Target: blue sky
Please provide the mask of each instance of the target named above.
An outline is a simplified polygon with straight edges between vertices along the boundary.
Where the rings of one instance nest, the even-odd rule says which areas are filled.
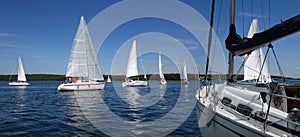
[[[10,74],[16,72],[16,64],[18,56],[22,57],[23,63],[26,73],[33,74],[41,73],[54,74],[65,74],[69,56],[73,41],[78,25],[80,17],[83,15],[88,23],[98,14],[105,9],[119,2],[118,0],[91,0],[87,1],[77,0],[24,0],[0,0],[0,11],[0,74]],[[144,33],[157,32],[155,33],[166,34],[176,39],[188,49],[195,61],[198,71],[204,73],[205,55],[204,50],[192,35],[188,31],[177,24],[166,20],[151,18],[144,18],[131,21],[121,25],[108,36],[99,50],[98,59],[100,63],[102,72],[106,74],[112,73],[111,65],[115,55],[121,49],[122,45],[130,45],[132,39],[138,38]],[[247,1],[237,1],[236,21],[238,33],[242,35],[248,33],[248,29],[252,18],[258,18],[260,31],[269,27],[269,20],[268,1],[260,0]],[[295,34],[291,36],[278,41],[274,42],[275,50],[283,70],[287,76],[300,77],[300,45],[300,34]],[[271,0],[271,11],[270,22],[271,26],[279,22],[295,15],[299,14],[299,9],[300,1],[287,2],[282,0]],[[217,34],[224,48],[224,41],[228,32],[228,1],[223,1]],[[210,0],[181,0],[186,4],[201,14],[205,19],[209,21],[210,9]],[[156,73],[158,69],[157,64],[157,53],[149,53],[142,56],[142,62],[148,73]],[[182,63],[183,57],[178,56],[178,62],[164,55],[163,59],[165,72],[178,72],[176,65]],[[268,58],[271,74],[278,74],[277,68],[272,56]],[[217,28],[218,16],[220,4],[220,0],[216,0],[215,30]],[[240,63],[243,58],[238,58],[236,64]],[[226,59],[227,57],[227,51],[223,49]],[[126,59],[125,54],[120,57]],[[122,69],[119,73],[126,71]],[[175,15],[181,12],[173,13]],[[144,52],[142,48],[140,52]],[[244,5],[242,9],[242,2]]]

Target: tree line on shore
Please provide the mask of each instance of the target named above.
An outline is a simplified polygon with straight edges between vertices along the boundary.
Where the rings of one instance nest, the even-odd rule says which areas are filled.
[[[28,81],[64,81],[65,79],[65,75],[53,74],[26,74],[26,77]],[[180,81],[180,74],[176,73],[171,73],[169,74],[164,74],[166,80],[169,81]],[[17,75],[0,75],[0,81],[16,81],[17,77]],[[188,79],[191,80],[204,80],[205,76],[203,74],[197,75],[199,74],[188,74]],[[209,75],[208,77],[209,81],[211,79],[220,80],[218,79],[224,80],[228,79],[227,78],[225,74],[223,75]],[[123,81],[125,77],[124,75],[110,75],[111,79],[114,80],[119,81]],[[147,80],[160,80],[159,75],[157,74],[147,74]],[[241,80],[243,79],[243,75],[238,75],[237,78],[237,80]],[[279,76],[272,76],[273,79],[281,79],[281,77]],[[300,80],[300,78],[294,79],[296,78],[285,78],[288,79]],[[142,75],[139,76],[140,79],[144,79],[144,76]],[[106,80],[108,76],[109,75],[104,75],[104,79]]]

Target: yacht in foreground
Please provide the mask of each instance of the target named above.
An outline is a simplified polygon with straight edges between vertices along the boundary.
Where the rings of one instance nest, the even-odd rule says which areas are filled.
[[[80,22],[76,35],[74,39],[73,46],[70,55],[67,71],[65,77],[66,75],[66,82],[59,85],[58,88],[59,91],[90,90],[99,90],[104,88],[105,82],[99,66],[97,58],[87,26],[83,16],[82,15]]]

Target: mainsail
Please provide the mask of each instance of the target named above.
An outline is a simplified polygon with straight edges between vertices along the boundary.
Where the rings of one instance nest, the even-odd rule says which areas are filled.
[[[180,77],[181,77],[181,80],[188,80],[187,73],[186,63],[184,61],[184,64],[183,64]]]
[[[161,58],[161,54],[159,54],[159,73],[161,81],[165,82],[165,78],[163,73],[162,70],[162,65]]]
[[[78,29],[73,42],[73,46],[71,52],[67,70],[66,75],[66,77],[77,77],[81,78],[85,80],[104,80],[103,76],[100,69],[97,58],[91,38],[87,27],[86,22],[82,15]]]
[[[24,70],[21,59],[19,56],[18,61],[18,77],[17,81],[24,81],[25,83],[26,79],[26,78]]]
[[[128,59],[127,70],[126,77],[138,76],[137,60],[137,48],[136,50],[137,46],[136,48],[137,44],[136,46],[136,40],[134,40],[132,45]]]
[[[263,66],[263,64],[265,56],[263,50],[261,46],[260,48],[253,50],[246,61],[244,65],[244,80],[249,80],[258,79],[258,80],[258,82],[271,82],[271,79],[266,61]],[[258,33],[259,29],[258,28],[258,21],[257,19],[253,19],[248,34],[248,38],[252,38],[255,33]],[[259,76],[260,70],[261,71],[262,71],[259,80],[258,78]],[[261,67],[263,67],[262,70],[261,69]]]

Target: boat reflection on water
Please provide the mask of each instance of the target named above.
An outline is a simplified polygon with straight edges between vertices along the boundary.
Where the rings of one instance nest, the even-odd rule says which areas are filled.
[[[27,86],[17,86],[19,92],[20,91],[25,91],[25,90]]]
[[[167,135],[179,127],[186,119],[194,108],[196,100],[193,97],[195,92],[186,92],[184,87],[177,83],[171,82],[168,83],[168,88],[165,86],[161,87],[158,80],[153,83],[148,88],[142,87],[127,87],[125,88],[120,86],[120,82],[113,83],[111,84],[117,86],[106,87],[105,90],[79,92],[75,91],[76,100],[85,118],[95,127],[100,131],[110,136],[163,136]],[[185,89],[188,91],[194,91],[190,89]],[[192,85],[187,88],[193,87]]]

